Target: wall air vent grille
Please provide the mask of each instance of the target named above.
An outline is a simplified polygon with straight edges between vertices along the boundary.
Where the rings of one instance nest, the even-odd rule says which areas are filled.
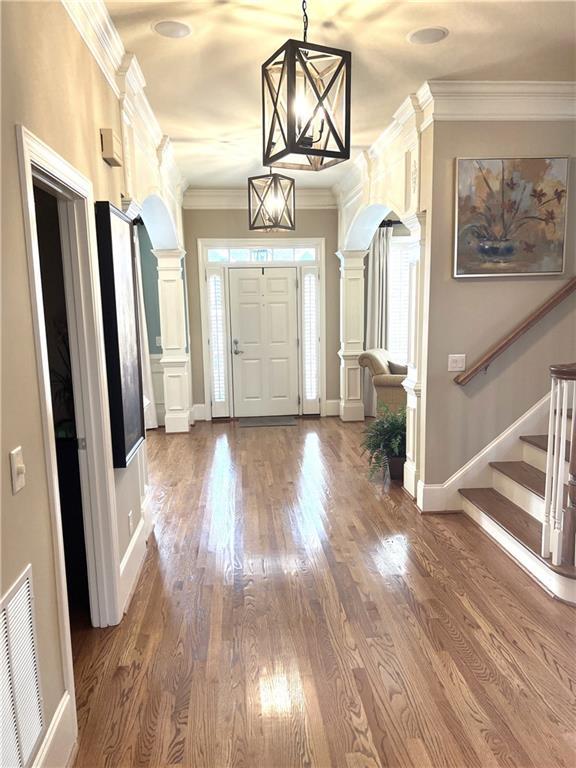
[[[34,622],[31,566],[28,566],[16,583],[2,599],[0,610],[0,696],[2,716],[0,765],[18,768],[27,768],[31,762],[44,729],[44,725]]]

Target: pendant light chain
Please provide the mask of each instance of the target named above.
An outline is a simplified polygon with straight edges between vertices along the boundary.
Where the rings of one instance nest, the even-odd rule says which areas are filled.
[[[309,22],[307,12],[307,0],[302,0],[303,22],[303,41],[307,43],[307,38],[308,24]]]

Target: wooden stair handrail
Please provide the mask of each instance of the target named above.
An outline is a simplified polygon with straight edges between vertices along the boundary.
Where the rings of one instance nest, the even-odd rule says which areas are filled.
[[[491,363],[532,327],[576,290],[576,277],[573,277],[549,298],[529,315],[510,332],[487,350],[481,357],[476,360],[468,370],[456,376],[453,381],[459,385],[465,385],[483,370],[486,370]]]
[[[552,378],[572,381],[576,381],[576,363],[570,363],[566,364],[555,364],[550,367],[550,371]]]

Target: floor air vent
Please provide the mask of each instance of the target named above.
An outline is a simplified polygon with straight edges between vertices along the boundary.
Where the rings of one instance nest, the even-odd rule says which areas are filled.
[[[0,768],[26,768],[31,762],[43,730],[43,716],[34,625],[32,579],[31,565],[27,567],[16,583],[2,599],[0,606],[0,691],[1,713],[1,743]]]

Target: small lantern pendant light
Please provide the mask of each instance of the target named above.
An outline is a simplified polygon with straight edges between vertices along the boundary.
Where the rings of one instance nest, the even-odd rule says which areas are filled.
[[[304,41],[290,39],[262,65],[263,147],[263,165],[302,170],[321,170],[349,159],[350,153],[351,52],[307,42],[308,17],[306,0],[302,0]]]
[[[287,176],[275,173],[270,168],[270,174],[248,178],[249,229],[257,231],[290,231],[295,229],[295,181]]]

